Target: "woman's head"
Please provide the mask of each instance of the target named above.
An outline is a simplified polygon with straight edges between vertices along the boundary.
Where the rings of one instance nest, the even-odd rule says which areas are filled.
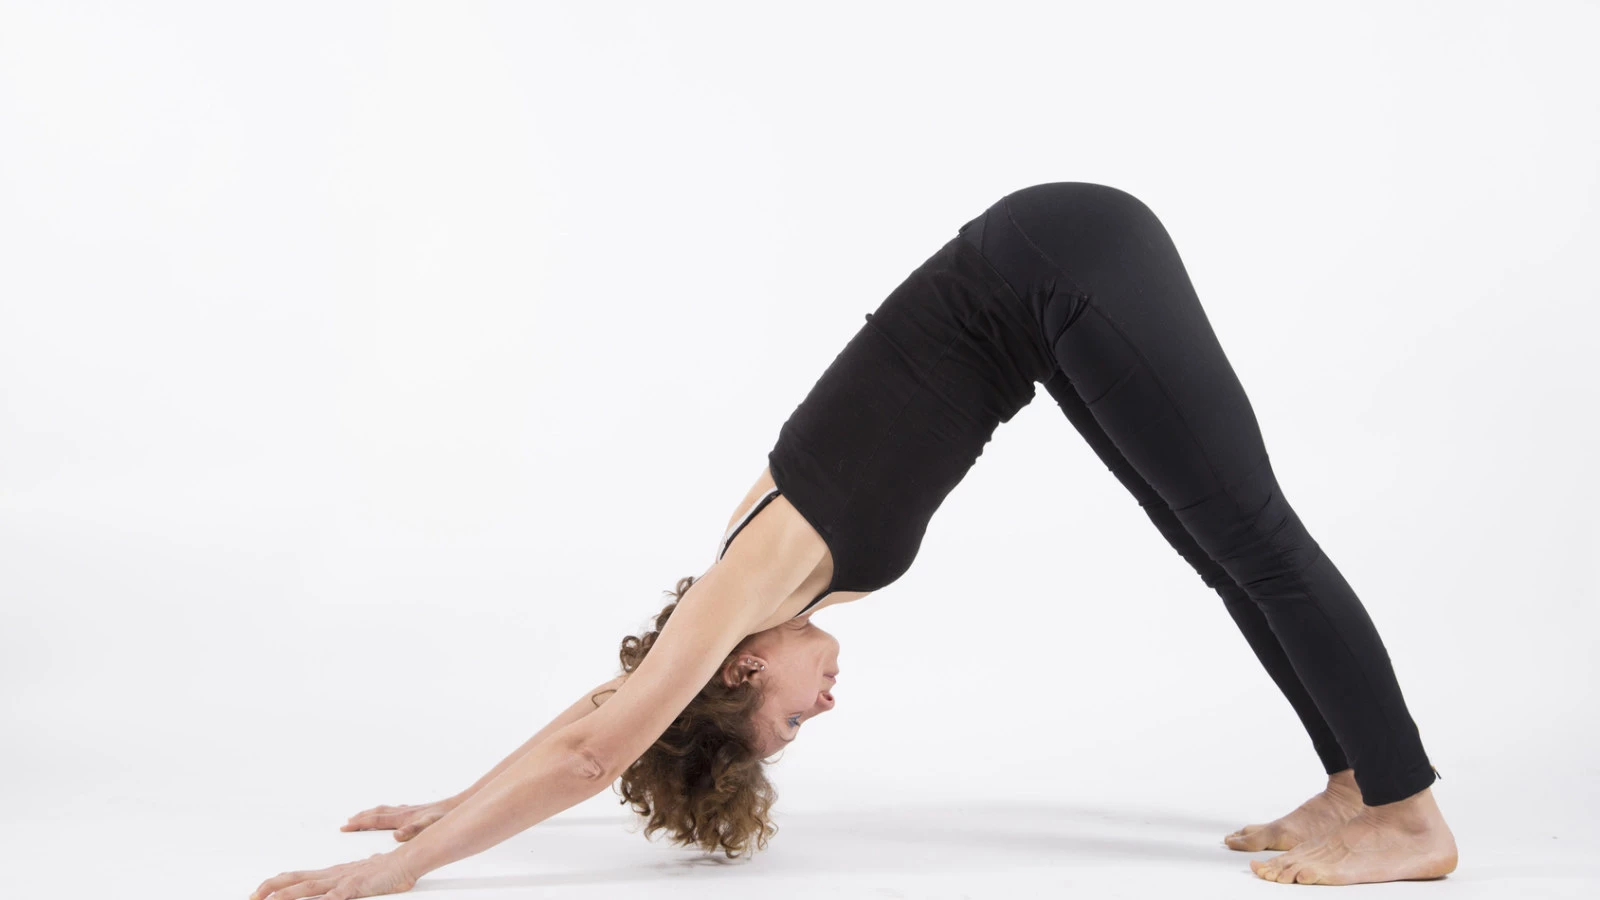
[[[753,716],[757,752],[763,756],[771,755],[793,741],[806,721],[832,709],[835,704],[832,688],[837,676],[839,643],[833,636],[811,623],[808,615],[751,635],[741,642],[720,672],[726,684],[737,684],[742,680],[753,684],[762,693],[763,701]]]
[[[832,683],[838,671],[838,641],[803,617],[746,637],[725,659],[715,675],[644,754],[624,771],[617,788],[622,796],[646,821],[645,836],[663,828],[681,845],[693,844],[712,852],[720,848],[731,858],[749,850],[752,838],[759,849],[777,829],[766,816],[776,795],[764,772],[764,759],[793,741],[804,722],[833,708]],[[619,654],[625,674],[637,670],[695,577],[680,578],[667,606],[656,616],[653,630],[623,638]]]

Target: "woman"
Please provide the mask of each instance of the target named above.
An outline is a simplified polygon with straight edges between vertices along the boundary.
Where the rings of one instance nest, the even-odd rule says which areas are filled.
[[[1247,826],[1224,839],[1232,849],[1289,851],[1250,866],[1261,878],[1283,882],[1338,884],[1438,877],[1455,869],[1456,847],[1429,788],[1435,777],[1379,636],[1358,598],[1294,513],[1274,476],[1252,408],[1209,323],[1169,236],[1152,211],[1128,193],[1096,184],[1064,182],[1029,186],[999,199],[910,274],[867,319],[783,425],[763,471],[735,512],[712,565],[698,578],[683,578],[652,632],[622,641],[622,676],[579,701],[460,796],[424,807],[377,807],[353,817],[344,829],[394,828],[403,846],[361,862],[268,878],[251,897],[287,900],[323,892],[333,900],[406,890],[424,873],[487,848],[621,781],[624,798],[679,841],[729,853],[766,845],[771,797],[761,761],[834,705],[838,642],[810,621],[816,610],[865,597],[908,571],[933,513],[974,463],[996,427],[1032,400],[1040,382],[1174,548],[1220,596],[1255,653],[1301,718],[1328,775],[1328,788],[1291,813],[1264,826]]]

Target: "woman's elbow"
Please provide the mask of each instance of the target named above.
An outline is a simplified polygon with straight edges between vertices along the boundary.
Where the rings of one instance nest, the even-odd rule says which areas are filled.
[[[572,756],[577,772],[587,780],[609,784],[620,776],[621,770],[613,767],[602,753],[591,745],[579,744],[572,748]]]

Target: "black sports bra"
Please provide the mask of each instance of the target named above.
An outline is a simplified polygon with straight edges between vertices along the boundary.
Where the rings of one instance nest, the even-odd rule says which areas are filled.
[[[752,518],[764,508],[776,497],[781,493],[777,487],[773,487],[755,502],[734,524],[722,538],[716,558],[720,560],[725,553],[732,540]],[[831,583],[801,610],[795,617],[802,615],[831,591]]]

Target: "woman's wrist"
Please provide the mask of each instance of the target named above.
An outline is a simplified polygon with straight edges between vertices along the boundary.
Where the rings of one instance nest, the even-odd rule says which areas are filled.
[[[387,862],[403,875],[403,879],[408,881],[413,885],[431,870],[417,861],[410,841],[386,852]]]

